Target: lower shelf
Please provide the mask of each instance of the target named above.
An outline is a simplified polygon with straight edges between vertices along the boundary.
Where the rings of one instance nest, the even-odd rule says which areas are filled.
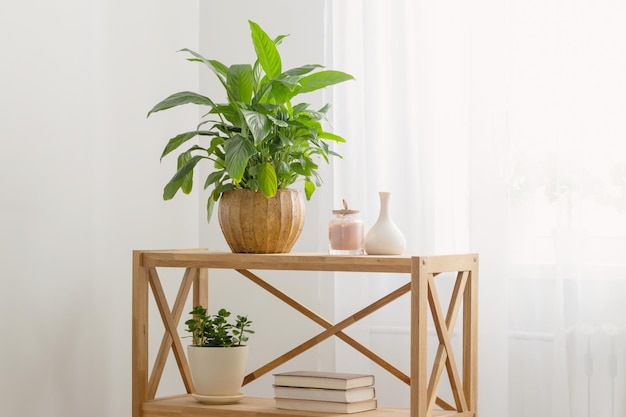
[[[346,414],[322,413],[276,409],[272,398],[245,397],[237,403],[228,405],[208,405],[199,403],[190,395],[180,395],[152,400],[142,403],[142,417],[172,417],[176,416],[195,417],[227,417],[240,416],[263,417],[283,417],[288,416],[317,417],[346,416]],[[381,407],[375,410],[357,413],[358,417],[410,417],[409,409]],[[474,413],[461,413],[454,411],[443,411],[435,410],[431,416],[436,417],[474,417]]]

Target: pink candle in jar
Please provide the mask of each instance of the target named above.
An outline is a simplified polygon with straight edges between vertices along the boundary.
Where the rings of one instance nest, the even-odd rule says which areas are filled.
[[[347,205],[344,200],[344,208],[340,210],[333,210],[333,217],[329,223],[329,253],[339,255],[356,255],[363,254],[364,228],[363,222],[360,218],[358,210],[348,209]]]

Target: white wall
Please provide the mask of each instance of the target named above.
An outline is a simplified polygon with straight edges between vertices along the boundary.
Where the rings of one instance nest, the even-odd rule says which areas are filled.
[[[158,161],[166,139],[196,124],[199,111],[192,106],[144,117],[153,104],[174,91],[198,89],[199,66],[189,63],[176,51],[187,46],[228,63],[240,58],[246,61],[252,56],[247,19],[258,21],[270,34],[291,33],[281,48],[285,56],[285,67],[324,62],[324,2],[291,1],[175,2],[121,1],[123,0],[33,2],[4,4],[0,13],[0,45],[3,57],[0,69],[0,125],[3,133],[0,148],[0,406],[1,416],[121,416],[130,414],[131,250],[136,249],[191,247],[226,248],[216,223],[206,225],[203,200],[195,194],[167,202],[161,200],[162,187],[173,173],[175,160]],[[239,280],[232,280],[228,274],[215,274],[210,300],[227,303],[234,299],[249,307],[256,329],[251,367],[287,350],[320,330]],[[274,274],[269,278],[323,314],[332,315],[332,282],[313,273],[304,279],[287,274]],[[331,184],[325,184],[307,204],[306,227],[295,251],[325,251],[326,241],[318,226],[327,223],[333,203]],[[332,341],[288,366],[333,368]],[[183,392],[179,377],[168,366],[159,394]],[[269,376],[247,388],[247,393],[271,395]],[[172,294],[176,282],[167,280],[164,287]],[[202,89],[211,89],[202,77]]]
[[[0,191],[0,416],[130,416],[131,249],[198,246],[197,197],[165,202],[161,200],[162,187],[173,172],[170,161],[159,164],[160,153],[166,139],[196,121],[196,111],[190,108],[145,119],[150,106],[172,92],[197,86],[197,70],[174,52],[181,48],[198,46],[198,2],[101,0],[97,1],[61,0],[53,2],[37,0],[26,2],[4,2],[0,10],[0,92]]]

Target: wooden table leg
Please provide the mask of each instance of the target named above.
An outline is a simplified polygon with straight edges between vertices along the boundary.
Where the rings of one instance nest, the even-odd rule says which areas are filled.
[[[142,264],[142,251],[133,251],[133,284],[132,307],[132,417],[141,417],[142,413],[141,409],[142,405],[148,398],[148,288],[149,282],[148,271]]]

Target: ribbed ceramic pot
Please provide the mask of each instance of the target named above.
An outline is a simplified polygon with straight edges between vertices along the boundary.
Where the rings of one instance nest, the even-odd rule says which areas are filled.
[[[289,253],[301,234],[305,217],[305,205],[302,192],[294,189],[279,189],[274,197],[268,198],[261,192],[255,192],[251,190],[239,189],[225,192],[220,198],[218,210],[219,223],[225,238],[233,253]]]
[[[191,374],[195,389],[195,393],[204,396],[236,396],[239,392],[244,379],[248,355],[248,346],[222,347],[208,347],[188,345],[188,355]]]

